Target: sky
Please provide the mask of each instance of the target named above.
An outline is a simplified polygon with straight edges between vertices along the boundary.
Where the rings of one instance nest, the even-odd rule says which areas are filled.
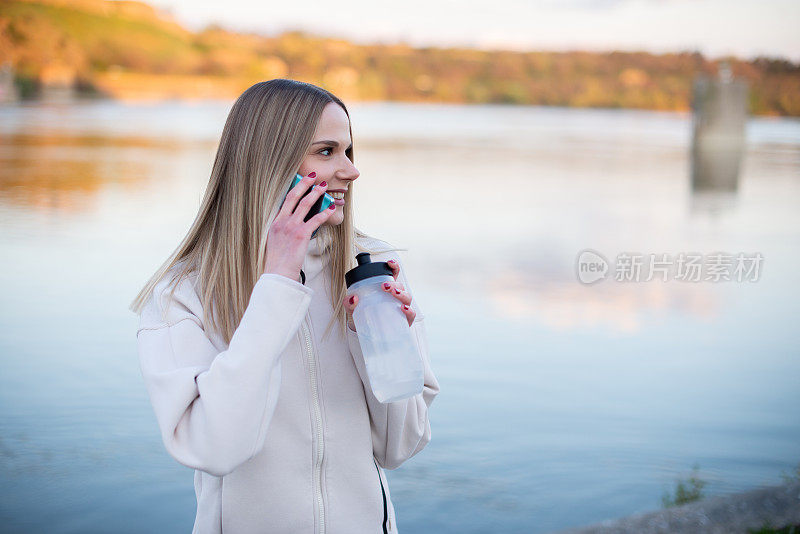
[[[450,46],[518,50],[587,50],[591,51],[638,50],[660,53],[698,50],[709,58],[731,55],[747,58],[763,55],[800,61],[800,0],[396,0],[392,2],[377,0],[308,0],[281,2],[266,0],[148,0],[150,4],[162,9],[188,28],[198,30],[213,22],[231,30],[273,35],[286,30],[301,30],[322,36],[343,38],[358,43],[385,43],[404,42],[413,46]]]

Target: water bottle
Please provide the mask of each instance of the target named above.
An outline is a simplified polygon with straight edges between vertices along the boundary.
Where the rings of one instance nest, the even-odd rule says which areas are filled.
[[[423,365],[414,341],[414,336],[400,302],[381,287],[384,282],[394,282],[391,268],[384,262],[372,262],[369,253],[359,253],[356,257],[358,265],[346,273],[347,295],[358,295],[358,302],[352,315],[363,355],[370,384],[375,397],[382,403],[397,401],[420,393],[423,389]]]

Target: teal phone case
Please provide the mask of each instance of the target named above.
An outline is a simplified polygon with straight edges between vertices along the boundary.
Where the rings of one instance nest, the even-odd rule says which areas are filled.
[[[312,218],[316,214],[321,212],[329,207],[334,201],[330,194],[324,193],[312,206],[308,214],[304,217],[304,222],[306,222]],[[287,193],[299,183],[303,178],[300,174],[296,174]],[[301,199],[311,192],[312,188],[309,188],[301,198]]]

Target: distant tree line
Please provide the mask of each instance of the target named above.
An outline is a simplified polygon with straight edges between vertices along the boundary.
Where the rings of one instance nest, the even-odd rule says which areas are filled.
[[[750,110],[752,114],[800,116],[800,65],[781,59],[761,57],[750,61],[724,57],[713,61],[694,51],[658,55],[642,52],[520,52],[449,48],[413,48],[405,44],[363,45],[291,31],[274,37],[234,33],[214,25],[196,33],[187,30],[143,2],[96,0],[3,0],[0,4],[0,66],[12,67],[23,94],[30,94],[43,86],[65,84],[89,91],[101,89],[113,95],[116,82],[148,79],[148,83],[175,84],[181,75],[213,84],[227,79],[226,89],[234,92],[264,78],[289,77],[319,84],[348,99],[467,103],[498,103],[578,107],[632,108],[659,110],[690,110],[692,80],[700,73],[715,77],[720,59],[727,60],[734,76],[746,80],[750,87]]]

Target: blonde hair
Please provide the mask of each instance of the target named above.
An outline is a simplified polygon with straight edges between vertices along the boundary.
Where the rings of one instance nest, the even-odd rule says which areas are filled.
[[[144,286],[129,307],[132,312],[141,313],[156,286],[174,266],[179,265],[171,281],[174,285],[169,295],[171,301],[180,281],[195,271],[198,275],[198,292],[205,314],[204,325],[218,333],[229,343],[246,309],[255,283],[264,271],[267,233],[278,212],[284,195],[310,147],[323,107],[332,102],[338,104],[350,116],[343,102],[327,90],[308,83],[285,79],[274,79],[252,85],[236,100],[226,120],[207,187],[196,218],[180,244]],[[394,248],[374,250],[361,245],[358,239],[374,239],[354,227],[352,203],[353,186],[345,193],[344,220],[339,226],[323,225],[318,229],[316,239],[322,238],[326,246],[323,253],[331,254],[331,296],[334,313],[325,330],[324,338],[337,318],[343,337],[346,331],[346,311],[342,303],[347,293],[343,275],[356,264],[354,255],[359,251],[374,253],[405,249]],[[345,154],[353,162],[352,146]]]

